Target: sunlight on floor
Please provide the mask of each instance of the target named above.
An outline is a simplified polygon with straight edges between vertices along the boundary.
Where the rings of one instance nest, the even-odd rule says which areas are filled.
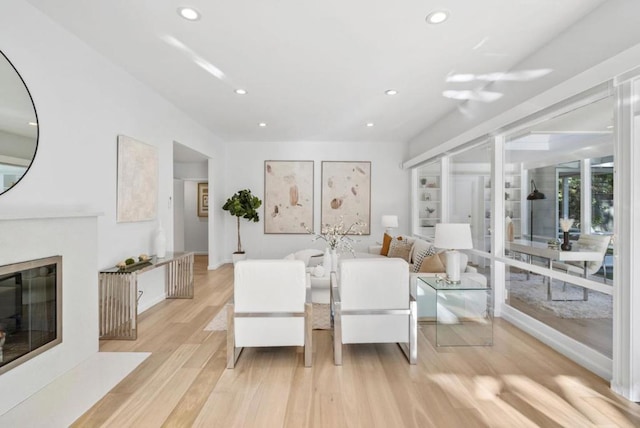
[[[486,424],[491,424],[500,419],[500,426],[539,426],[540,420],[546,420],[550,425],[571,426],[588,426],[601,424],[606,421],[615,421],[618,426],[635,426],[619,409],[624,406],[606,397],[591,388],[578,379],[560,375],[549,379],[549,385],[543,385],[523,375],[484,376],[471,376],[441,373],[428,376],[447,394],[454,407],[465,408],[477,408],[479,400],[484,402],[482,416]],[[640,413],[624,407],[625,411],[640,417]],[[526,414],[517,409],[528,408]]]

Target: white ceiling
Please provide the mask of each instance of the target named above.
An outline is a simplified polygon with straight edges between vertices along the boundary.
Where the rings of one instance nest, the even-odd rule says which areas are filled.
[[[605,0],[406,0],[393,2],[388,0],[279,0],[275,1],[243,0],[225,1],[121,0],[97,1],[75,0],[27,0],[108,58],[154,89],[226,141],[407,141],[460,103],[442,95],[445,90],[478,90],[497,77],[486,74],[516,71],[515,78],[529,78],[528,70],[519,70],[517,64],[601,4]],[[438,26],[425,24],[425,15],[441,7],[450,10],[450,20]],[[203,13],[200,20],[190,23],[177,15],[177,7],[190,5]],[[447,82],[447,75],[475,74],[473,82]],[[240,97],[233,92],[237,88],[245,88],[249,94]],[[388,96],[383,92],[391,88],[398,90],[398,95]],[[517,92],[520,82],[514,80],[508,87]],[[267,128],[258,127],[258,122],[267,122]]]

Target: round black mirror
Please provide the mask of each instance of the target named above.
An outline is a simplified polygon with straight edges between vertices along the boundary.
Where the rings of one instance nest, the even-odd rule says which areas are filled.
[[[0,194],[6,192],[18,183],[26,173],[31,165],[35,156],[38,142],[38,121],[34,103],[23,79],[8,58],[0,50]]]

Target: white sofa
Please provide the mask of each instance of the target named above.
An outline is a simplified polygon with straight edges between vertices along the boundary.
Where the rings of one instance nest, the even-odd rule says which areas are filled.
[[[435,292],[425,284],[419,287],[418,281],[418,277],[434,277],[438,273],[417,273],[411,272],[409,281],[412,293],[416,296],[418,309],[418,318],[431,318],[435,317],[432,303],[435,298]],[[468,256],[461,252],[461,276],[472,279],[486,286],[487,281],[486,277],[482,274],[478,272],[476,268],[468,264]],[[409,269],[413,270],[414,257],[424,250],[427,250],[433,245],[429,242],[419,238],[407,238],[412,244],[412,248],[410,252]],[[369,253],[379,255],[383,245],[373,245],[369,247]],[[482,299],[485,294],[477,293],[478,299]],[[477,304],[481,306],[485,302],[478,301]],[[470,303],[475,306],[475,303],[471,302]]]
[[[322,276],[316,276],[315,268],[319,265],[322,266],[323,257],[311,257],[307,270],[310,275],[310,279],[312,294],[312,303],[330,304],[330,272],[322,271]],[[374,258],[384,258],[384,256],[361,252],[356,252],[355,255],[348,252],[340,255],[339,260]]]
[[[486,277],[478,272],[476,268],[468,264],[468,256],[461,252],[461,274],[462,274],[479,282],[486,286]],[[412,243],[412,248],[410,252],[409,268],[412,272],[414,263],[414,258],[421,252],[428,249],[433,245],[429,242],[419,238],[407,238],[408,242]],[[411,272],[411,282],[415,282],[415,278],[419,276],[432,277],[436,275],[436,273],[415,273]],[[369,253],[380,255],[382,245],[373,245],[368,248]]]

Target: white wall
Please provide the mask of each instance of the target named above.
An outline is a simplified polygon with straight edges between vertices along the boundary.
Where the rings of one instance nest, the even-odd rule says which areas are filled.
[[[180,179],[174,179],[174,190],[173,192],[174,202],[174,251],[183,251],[185,250],[184,215],[184,181]]]
[[[208,251],[208,217],[197,217],[197,182],[208,182],[208,164],[205,160],[200,162],[174,162],[174,177],[180,180],[180,192],[182,200],[178,200],[179,196],[175,194],[176,212],[178,209],[178,204],[181,204],[181,214],[182,219],[181,230],[182,236],[176,239],[182,239],[182,245],[183,251],[192,251],[198,254],[206,254]]]
[[[173,142],[178,141],[214,159],[216,163],[224,164],[224,146],[218,138],[122,70],[106,60],[82,42],[25,2],[1,2],[0,7],[0,37],[2,50],[20,72],[33,97],[39,117],[40,137],[36,158],[28,173],[15,189],[0,197],[2,207],[47,206],[79,206],[105,214],[99,220],[98,268],[113,265],[127,256],[153,252],[153,235],[158,222],[116,223],[116,136],[123,134],[158,147],[159,158],[159,202],[158,215],[169,237],[168,250],[172,250],[173,224],[173,209],[170,198],[173,192]],[[216,182],[225,182],[221,167],[213,170]],[[213,242],[214,256],[222,253],[222,242]]]
[[[280,143],[234,143],[227,146],[226,184],[224,197],[216,199],[216,204],[210,206],[210,212],[218,211],[225,216],[224,223],[226,242],[225,252],[226,259],[230,259],[232,252],[236,250],[236,219],[221,209],[226,199],[239,190],[248,188],[264,202],[264,160],[314,160],[314,217],[315,229],[319,230],[320,221],[321,161],[372,161],[371,206],[371,235],[358,237],[359,242],[355,247],[361,251],[366,251],[367,246],[381,240],[384,231],[380,224],[382,214],[398,214],[400,223],[398,233],[406,234],[410,232],[409,215],[409,172],[401,169],[399,164],[405,155],[406,145],[398,142],[382,143],[362,143],[344,142],[338,143],[316,142],[284,142]],[[304,248],[325,248],[321,241],[311,242],[311,235],[282,235],[264,234],[264,207],[260,207],[260,223],[254,223],[241,220],[241,234],[243,247],[250,258],[276,258]]]
[[[174,162],[174,178],[178,178],[188,180],[198,180],[207,181],[208,174],[206,161],[199,162]]]
[[[38,212],[43,210],[104,213],[97,221],[97,238],[79,229],[61,228],[52,232],[38,229],[41,241],[24,240],[11,231],[4,233],[5,221],[0,220],[0,236],[8,241],[0,250],[0,264],[42,256],[44,249],[48,256],[59,252],[56,248],[79,240],[85,247],[84,256],[70,257],[65,265],[65,296],[63,306],[66,322],[63,344],[52,351],[53,360],[43,354],[23,367],[3,374],[0,395],[0,414],[35,389],[34,376],[51,380],[98,350],[97,309],[97,271],[129,256],[153,252],[153,237],[158,222],[116,223],[116,139],[118,134],[124,134],[157,147],[159,159],[158,217],[167,231],[168,249],[172,249],[173,221],[171,198],[173,191],[173,141],[177,140],[212,158],[209,177],[219,187],[224,185],[224,164],[225,148],[219,139],[138,81],[90,49],[82,42],[25,2],[0,2],[0,47],[21,74],[32,95],[38,113],[40,132],[37,155],[27,175],[10,191],[0,196],[0,212]],[[144,308],[164,297],[161,270],[140,283],[146,291],[139,305]],[[223,241],[212,242],[212,257],[219,260],[223,252]],[[223,220],[212,218],[213,223]]]
[[[0,265],[19,262],[58,255],[62,255],[62,331],[63,339],[62,343],[3,374],[0,378],[0,416],[58,377],[98,351],[98,277],[96,269],[97,247],[97,220],[95,216],[49,218],[55,215],[75,215],[75,213],[44,213],[40,210],[30,213],[20,212],[8,217],[6,208],[0,214]],[[23,217],[36,217],[27,219]]]
[[[578,77],[586,70],[597,65],[629,48],[636,46],[640,41],[640,27],[637,23],[640,12],[640,2],[627,0],[609,0],[559,36],[552,42],[514,67],[516,71],[543,69],[552,69],[551,73],[542,78],[527,82],[493,82],[489,90],[505,94],[499,101],[488,103],[469,101],[459,103],[457,108],[424,130],[409,143],[409,156],[415,157],[475,127],[481,128],[468,136],[460,139],[461,144],[486,133],[491,132],[513,121],[513,116],[526,111],[532,113],[551,104],[541,98],[537,100],[532,98],[571,78]],[[574,95],[576,91],[569,87],[562,93],[555,93],[556,102]],[[511,109],[512,116],[503,121],[492,122],[488,120]],[[611,75],[605,73],[591,85],[593,86],[609,79]],[[588,88],[577,84],[577,91],[582,91]],[[465,70],[471,73],[475,70]],[[506,70],[492,70],[497,72]]]
[[[198,181],[184,181],[184,239],[185,250],[194,252],[198,254],[206,254],[208,241],[208,217],[198,217],[197,212],[197,191]]]

